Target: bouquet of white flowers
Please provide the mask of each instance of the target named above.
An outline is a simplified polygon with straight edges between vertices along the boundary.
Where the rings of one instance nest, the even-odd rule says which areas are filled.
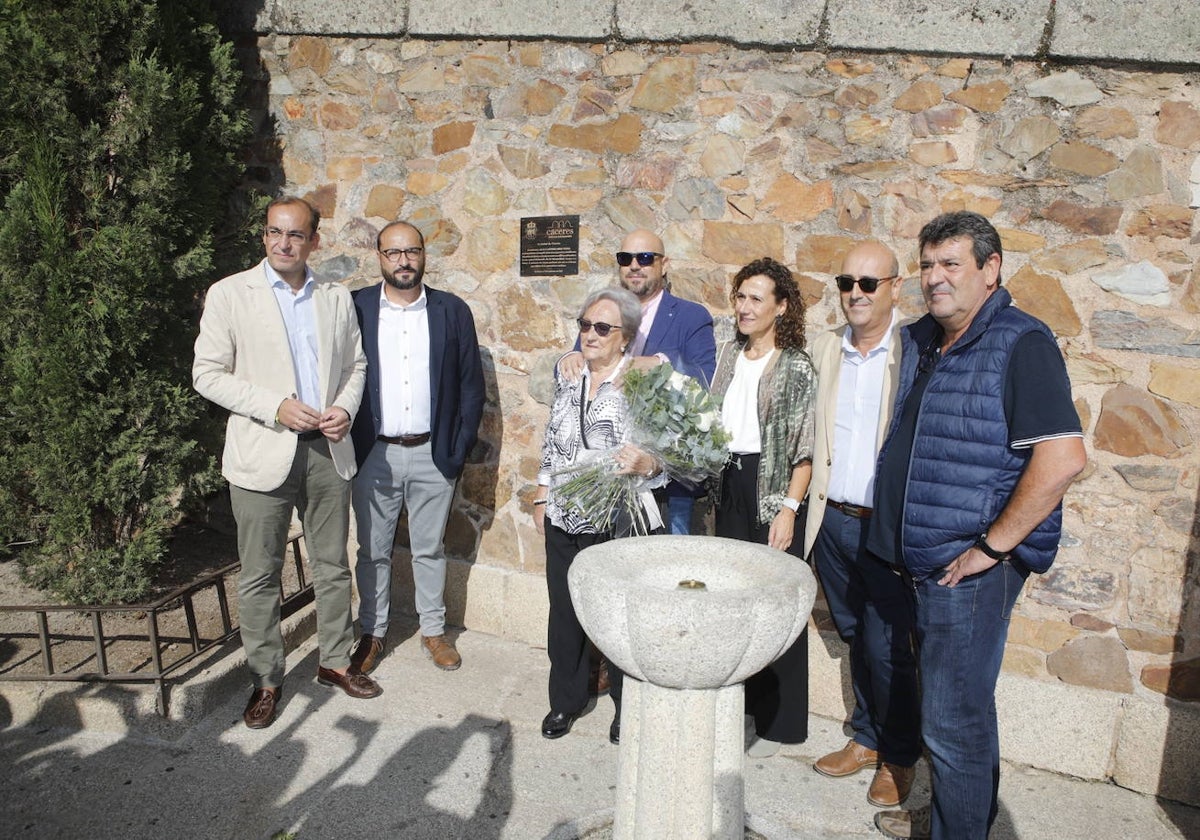
[[[657,458],[670,478],[696,484],[719,474],[728,460],[730,436],[721,424],[720,399],[707,391],[695,380],[673,370],[670,365],[662,364],[645,371],[633,370],[625,374],[622,388],[630,416],[630,443]],[[616,448],[555,474],[574,473],[574,477],[552,489],[559,503],[577,510],[601,531],[610,530],[620,520],[630,521],[634,534],[645,534],[650,529],[640,496],[645,489],[645,480],[638,476],[617,474]]]

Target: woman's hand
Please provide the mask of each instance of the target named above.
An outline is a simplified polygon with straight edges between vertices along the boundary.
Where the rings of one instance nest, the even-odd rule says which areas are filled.
[[[796,513],[784,506],[775,516],[769,529],[768,538],[768,546],[783,551],[787,550],[793,542],[795,526]]]
[[[662,470],[662,466],[656,458],[643,450],[630,444],[626,444],[617,452],[615,459],[618,475],[636,475],[646,479],[652,478]]]

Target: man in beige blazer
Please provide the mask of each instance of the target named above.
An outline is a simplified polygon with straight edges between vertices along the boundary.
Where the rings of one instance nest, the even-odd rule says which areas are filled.
[[[376,696],[382,691],[372,679],[349,668],[352,642],[351,577],[347,552],[350,481],[356,470],[354,451],[347,434],[363,393],[366,364],[351,296],[341,284],[317,282],[307,264],[308,255],[319,245],[319,212],[300,198],[282,197],[268,205],[264,235],[265,259],[253,268],[218,281],[208,290],[195,349],[192,381],[198,393],[230,411],[222,463],[237,524],[240,561],[239,612],[242,640],[255,687],[243,716],[249,728],[265,728],[274,721],[286,662],[280,624],[280,578],[293,507],[302,521],[317,603],[320,683],[336,686],[355,699]]]
[[[818,373],[815,451],[805,534],[805,556],[811,553],[838,634],[849,644],[851,680],[856,702],[851,721],[853,736],[846,746],[816,761],[815,770],[831,777],[849,776],[868,766],[876,770],[867,799],[877,807],[892,807],[906,799],[913,783],[913,767],[920,754],[919,697],[911,634],[914,620],[910,598],[898,573],[864,548],[871,515],[875,461],[887,430],[897,390],[901,343],[897,308],[902,280],[894,253],[880,242],[868,241],[856,245],[847,255],[836,281],[847,325],[816,337],[810,352]]]

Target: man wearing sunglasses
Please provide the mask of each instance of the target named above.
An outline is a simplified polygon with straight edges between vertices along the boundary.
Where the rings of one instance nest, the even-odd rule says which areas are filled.
[[[915,631],[922,697],[920,730],[931,764],[932,808],[877,813],[875,823],[888,838],[931,837],[935,840],[985,840],[997,814],[1000,753],[995,693],[1013,607],[1029,574],[1047,572],[1055,558],[1061,533],[1063,495],[1087,461],[1063,356],[1048,326],[1017,308],[1001,283],[1002,246],[999,234],[986,217],[961,210],[939,216],[923,227],[919,235],[921,289],[929,314],[900,330],[902,351],[895,411],[878,462],[868,549],[902,570],[915,606]]]
[[[846,325],[815,338],[811,354],[818,373],[815,451],[805,534],[805,557],[811,552],[835,626],[849,647],[850,674],[855,703],[851,718],[852,737],[846,746],[817,760],[813,769],[830,777],[848,777],[867,767],[875,772],[866,797],[876,807],[894,807],[906,799],[912,787],[915,764],[920,755],[919,700],[915,658],[910,644],[914,614],[902,579],[891,567],[865,550],[867,531],[872,513],[875,459],[888,427],[897,388],[901,346],[897,330],[901,323],[897,310],[902,280],[894,252],[878,241],[864,241],[847,253],[835,281]]]
[[[359,546],[355,573],[360,596],[359,622],[362,634],[351,658],[356,668],[367,674],[376,666],[385,649],[390,614],[393,544],[401,509],[406,507],[416,606],[423,650],[439,669],[454,670],[461,666],[461,657],[445,630],[445,572],[444,533],[458,477],[475,442],[483,410],[485,394],[480,353],[472,313],[462,298],[423,285],[426,254],[423,233],[408,222],[391,222],[377,235],[377,254],[383,282],[357,291],[354,295],[367,362],[367,374],[362,406],[351,432],[360,469],[352,491]]]
[[[701,381],[707,388],[715,371],[716,355],[712,316],[703,305],[675,297],[666,287],[669,258],[665,255],[663,241],[650,230],[639,229],[627,234],[616,255],[620,285],[634,294],[642,305],[641,325],[627,352],[636,367],[643,369],[665,362],[677,370]],[[673,481],[666,489],[669,533],[687,535],[690,531],[694,499],[701,491]],[[577,379],[583,364],[577,340],[575,350],[559,361],[559,373],[569,379]]]

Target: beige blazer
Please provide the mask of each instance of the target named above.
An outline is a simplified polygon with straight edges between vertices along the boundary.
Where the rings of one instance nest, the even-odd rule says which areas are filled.
[[[830,480],[839,382],[842,359],[842,343],[849,325],[844,325],[840,328],[822,333],[812,343],[810,353],[818,374],[813,469],[809,492],[805,536],[804,557],[809,557],[825,513],[827,492]],[[899,331],[901,325],[909,323],[909,318],[897,322],[888,354],[888,361],[884,376],[885,398],[881,401],[879,427],[875,450],[877,454],[889,427],[897,391],[901,346]]]
[[[274,421],[282,400],[298,393],[284,320],[265,273],[264,262],[251,269],[219,280],[208,290],[195,349],[192,384],[201,395],[230,411],[221,470],[228,481],[240,488],[263,492],[280,487],[290,471],[297,446],[297,434]],[[353,420],[359,405],[365,381],[366,360],[362,350],[355,311],[350,293],[339,283],[317,281],[313,296],[318,338],[319,386],[325,405],[313,407],[323,411],[334,406],[345,409]],[[338,474],[348,480],[357,472],[353,448],[349,435],[336,443],[330,441],[330,451]]]

